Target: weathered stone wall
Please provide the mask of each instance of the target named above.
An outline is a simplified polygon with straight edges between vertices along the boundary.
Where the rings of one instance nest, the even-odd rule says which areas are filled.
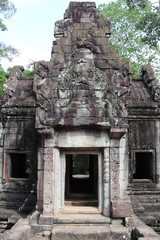
[[[23,68],[18,66],[14,67],[8,80],[4,88],[4,103],[1,108],[2,123],[3,129],[3,153],[1,157],[1,161],[3,162],[2,172],[2,193],[0,199],[6,201],[6,205],[14,207],[18,206],[24,208],[22,205],[32,191],[33,195],[33,204],[35,204],[36,187],[37,169],[37,135],[35,127],[35,118],[36,108],[35,95],[33,92],[33,77],[27,77],[23,76]],[[20,156],[22,164],[19,162],[20,165],[18,169],[17,157],[20,161]],[[19,175],[18,171],[24,173]],[[33,206],[30,198],[30,204]],[[24,166],[24,169],[20,169],[20,168]]]
[[[134,152],[148,152],[152,153],[152,161],[151,166],[154,176],[152,180],[159,186],[160,166],[159,159],[160,155],[159,154],[160,150],[159,143],[159,116],[160,118],[159,111],[159,87],[155,79],[153,70],[148,66],[143,66],[141,73],[141,79],[133,79],[131,89],[131,99],[128,106],[129,120],[129,142],[128,140],[130,155],[130,174],[132,175],[132,166],[134,165],[135,157]],[[146,166],[144,164],[144,172]],[[133,178],[131,177],[131,182]]]
[[[138,119],[140,120],[131,121],[130,125],[129,126],[129,148],[132,149],[151,149],[155,149],[156,147],[156,135],[157,137],[156,121],[154,120],[150,120]]]

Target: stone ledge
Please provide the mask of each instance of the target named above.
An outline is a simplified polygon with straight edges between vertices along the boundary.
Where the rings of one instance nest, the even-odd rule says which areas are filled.
[[[110,138],[113,139],[120,139],[126,132],[127,134],[127,128],[120,128],[116,127],[118,128],[111,128],[110,133]]]

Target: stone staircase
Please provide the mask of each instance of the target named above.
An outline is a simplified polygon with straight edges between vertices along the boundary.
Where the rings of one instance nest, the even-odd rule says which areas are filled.
[[[144,186],[142,191],[142,185],[140,189],[135,188],[130,191],[130,195],[133,209],[136,215],[144,222],[149,226],[153,228],[159,235],[160,233],[160,189],[152,188],[147,188],[146,190]]]
[[[118,239],[121,240],[127,239],[125,240],[130,240],[131,232],[130,228],[124,226],[124,223],[122,219],[113,219],[106,217],[101,214],[97,212],[95,207],[91,206],[86,207],[82,206],[77,207],[73,206],[67,206],[65,213],[58,214],[53,220],[53,224],[49,225],[40,224],[39,221],[41,215],[38,214],[38,212],[33,214],[30,218],[31,232],[30,240],[85,240],[116,240]],[[49,234],[50,231],[50,236]]]

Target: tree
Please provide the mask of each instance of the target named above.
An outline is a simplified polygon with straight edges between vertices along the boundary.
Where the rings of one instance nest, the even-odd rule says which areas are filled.
[[[12,68],[8,68],[7,71],[4,70],[0,64],[0,99],[3,95],[3,86],[9,76],[11,69]]]
[[[160,63],[160,56],[159,58],[160,50],[160,43],[159,39],[160,35],[160,17],[158,14],[158,8],[154,7],[149,0],[117,0],[108,4],[103,4],[99,6],[99,10],[111,21],[112,27],[112,35],[110,41],[115,45],[117,50],[122,58],[122,59],[131,60],[131,65],[132,75],[136,77],[139,75],[139,70],[142,65],[151,65],[155,71],[158,71]]]
[[[16,10],[15,6],[8,0],[1,0],[0,3],[0,12],[1,16],[0,21],[0,31],[6,31],[7,29],[7,28],[3,21],[3,18],[9,19],[15,12]],[[0,43],[0,61],[3,58],[7,58],[8,60],[12,60],[12,56],[15,55],[19,54],[18,53],[17,49],[16,49],[11,46],[7,46],[5,43],[1,42]]]

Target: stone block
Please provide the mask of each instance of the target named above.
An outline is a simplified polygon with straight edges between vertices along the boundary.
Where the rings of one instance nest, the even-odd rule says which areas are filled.
[[[112,225],[110,225],[111,230],[111,234],[110,235],[112,240],[126,240],[130,239],[130,229],[124,226],[117,224],[118,225],[114,224]]]
[[[39,224],[44,225],[52,225],[53,223],[53,215],[51,214],[43,215],[41,214],[39,218]]]
[[[92,225],[74,226],[70,225],[68,226],[54,226],[52,232],[52,240],[77,240],[75,239],[84,240],[91,240],[95,239],[100,240],[106,240],[109,236],[110,238],[110,229],[109,225],[102,226],[98,225]]]
[[[132,216],[133,212],[131,205],[131,202],[129,201],[111,201],[111,207],[112,217],[117,218],[121,218],[128,217]]]

